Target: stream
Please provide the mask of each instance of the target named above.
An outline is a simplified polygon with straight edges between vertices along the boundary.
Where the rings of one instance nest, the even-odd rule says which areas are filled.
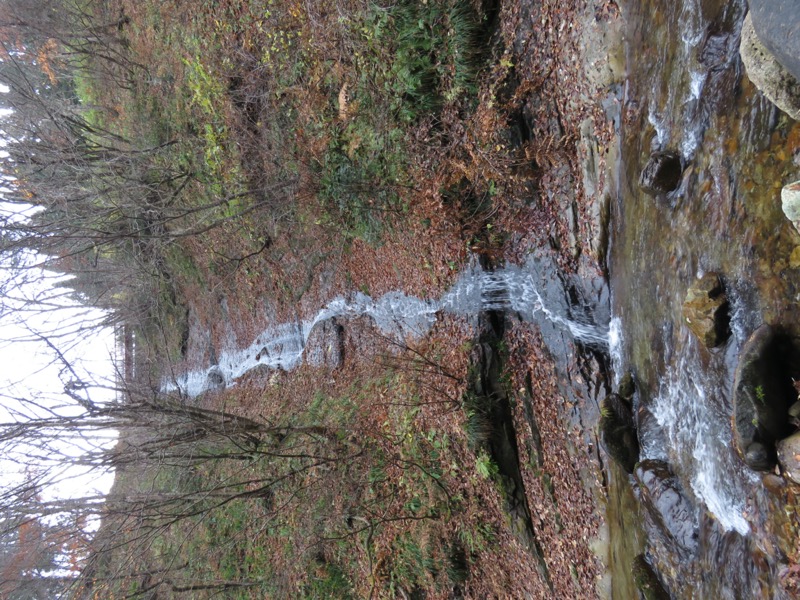
[[[164,383],[164,391],[178,390],[193,398],[210,389],[234,385],[237,379],[258,366],[288,370],[298,365],[304,358],[312,363],[321,359],[307,355],[306,344],[315,328],[335,318],[370,317],[381,332],[399,342],[409,338],[421,338],[431,329],[439,312],[461,315],[475,324],[480,313],[496,311],[511,311],[524,320],[538,323],[547,346],[555,356],[563,356],[565,361],[573,351],[573,338],[583,345],[607,352],[609,343],[609,290],[601,279],[589,282],[561,274],[549,256],[532,254],[523,266],[510,265],[496,270],[484,270],[474,258],[470,267],[461,274],[452,288],[438,300],[425,300],[393,291],[375,300],[359,291],[348,298],[339,297],[328,303],[313,319],[282,324],[264,330],[248,347],[241,349],[226,348],[220,353],[217,363],[206,369],[188,372]]]
[[[639,515],[637,482],[620,470],[610,469],[608,520],[615,562],[612,566],[612,598],[631,598],[630,567],[632,557],[643,550],[674,598],[781,598],[779,554],[761,529],[775,505],[759,474],[747,467],[732,446],[731,391],[740,349],[761,323],[785,324],[792,336],[797,334],[800,270],[789,259],[798,237],[780,210],[780,186],[800,176],[800,169],[781,145],[794,125],[747,82],[738,55],[739,35],[746,8],[744,0],[686,0],[682,2],[643,0],[624,6],[628,79],[619,92],[622,110],[616,198],[612,201],[607,281],[562,274],[545,252],[533,252],[524,265],[485,270],[475,258],[449,291],[437,299],[421,299],[394,292],[375,299],[359,292],[330,302],[313,319],[282,324],[263,331],[247,348],[222,350],[215,365],[167,381],[163,388],[196,396],[209,389],[235,385],[236,379],[258,366],[289,369],[308,359],[306,344],[314,329],[334,318],[371,317],[381,332],[398,340],[426,335],[440,312],[458,314],[476,322],[481,312],[510,312],[537,325],[559,372],[565,373],[583,351],[600,357],[616,385],[626,371],[634,373],[642,458],[665,460],[685,490],[689,505],[680,522],[651,523]],[[721,274],[730,304],[731,336],[722,348],[707,350],[685,325],[681,310],[689,285],[707,271]],[[686,166],[680,186],[664,198],[647,197],[638,187],[639,174],[652,150],[677,150]],[[691,546],[675,549],[669,536],[687,525],[697,531]],[[586,396],[589,382],[576,380],[577,393]]]
[[[796,336],[798,271],[787,260],[798,239],[780,208],[780,187],[800,176],[800,169],[781,148],[794,123],[772,106],[746,79],[738,54],[739,38],[747,4],[743,1],[695,0],[673,3],[646,0],[626,5],[628,70],[621,148],[620,187],[612,218],[612,251],[609,265],[612,311],[622,326],[621,360],[637,377],[642,457],[667,460],[691,501],[697,534],[696,547],[687,555],[668,551],[661,532],[648,528],[650,559],[675,598],[787,598],[779,584],[779,555],[758,529],[774,508],[759,473],[748,468],[733,448],[731,425],[733,380],[739,352],[751,333],[762,323],[779,324]],[[708,272],[718,272],[725,283],[731,314],[731,337],[724,346],[709,351],[685,326],[681,311],[687,289],[695,279]],[[679,188],[663,199],[651,198],[638,189],[638,175],[652,150],[677,150],[687,166]],[[666,523],[666,529],[680,529],[681,523]]]

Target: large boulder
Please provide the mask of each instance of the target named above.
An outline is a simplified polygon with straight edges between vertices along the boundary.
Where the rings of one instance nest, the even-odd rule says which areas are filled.
[[[718,275],[714,273],[708,273],[688,288],[682,311],[685,322],[694,335],[698,337],[707,347],[712,348],[719,346],[726,341],[730,333],[729,328],[730,321],[728,301],[721,281]]]
[[[796,396],[787,369],[794,353],[788,341],[779,336],[771,326],[765,324],[758,328],[745,343],[740,353],[735,374],[733,393],[733,431],[736,448],[742,457],[753,469],[765,470],[774,464],[774,443],[791,433],[788,411]],[[769,462],[764,461],[766,451]]]
[[[659,151],[651,154],[650,158],[641,173],[639,183],[641,188],[650,195],[656,196],[668,193],[674,190],[679,186],[683,172],[683,168],[680,156],[676,151]]]
[[[750,16],[756,34],[765,47],[773,54],[783,67],[800,81],[800,3],[796,0],[749,0]]]
[[[640,501],[646,513],[646,517],[657,531],[649,532],[658,535],[676,551],[686,556],[693,554],[697,548],[699,525],[695,507],[686,495],[680,482],[670,469],[666,462],[657,460],[644,460],[636,467],[635,476],[639,485]]]
[[[748,76],[753,83],[769,100],[795,120],[800,120],[800,80],[778,61],[773,53],[762,42],[757,35],[753,25],[752,13],[749,13],[745,19],[742,27],[740,49],[740,54]],[[781,4],[781,0],[769,0],[767,4]]]
[[[632,473],[639,458],[640,450],[632,410],[629,404],[617,394],[611,394],[601,403],[601,414],[599,427],[601,440],[609,456],[618,463],[628,473]]]
[[[800,484],[800,432],[797,432],[777,444],[777,457],[783,473],[786,477],[795,483]]]
[[[304,349],[304,356],[307,363],[314,366],[324,366],[330,369],[336,369],[342,366],[344,355],[344,327],[333,317],[316,323],[309,334]]]

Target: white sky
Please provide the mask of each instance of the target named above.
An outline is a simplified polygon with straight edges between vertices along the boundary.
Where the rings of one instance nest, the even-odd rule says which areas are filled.
[[[64,393],[64,383],[75,379],[58,356],[44,341],[37,339],[37,334],[49,337],[70,364],[80,380],[89,385],[114,386],[114,366],[115,348],[114,331],[107,327],[78,332],[84,325],[99,322],[104,316],[102,311],[81,305],[62,288],[53,288],[54,284],[66,278],[34,267],[25,273],[23,283],[13,288],[13,297],[0,298],[0,422],[13,421],[26,414],[32,416],[41,411],[25,403],[25,399],[37,402],[46,409],[57,410],[62,414],[78,412],[78,405]],[[113,473],[92,473],[72,466],[69,470],[57,469],[53,471],[54,485],[43,491],[46,497],[76,497],[108,492],[113,481]],[[94,443],[104,446],[114,445],[116,432],[98,432],[94,440],[78,441],[62,438],[58,449],[68,455],[76,455]],[[14,457],[14,452],[6,450],[0,460],[0,486],[10,486],[22,479],[24,468]],[[12,220],[20,220],[36,211],[35,207],[23,207],[2,201],[2,194],[13,186],[13,181],[6,178],[0,186],[0,214]],[[113,392],[96,388],[86,391],[95,403],[112,399]],[[19,275],[9,270],[0,256],[0,286]],[[30,301],[45,299],[56,305],[56,310],[35,310]],[[31,252],[25,261],[32,265],[42,261]],[[52,333],[69,333],[64,337],[53,338]],[[9,155],[0,149],[0,159]],[[27,449],[19,446],[18,451],[24,454]],[[0,119],[9,112],[0,110]],[[0,137],[0,148],[7,144]],[[8,90],[0,84],[0,93]]]

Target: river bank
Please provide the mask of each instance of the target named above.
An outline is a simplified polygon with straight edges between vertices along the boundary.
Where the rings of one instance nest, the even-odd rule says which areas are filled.
[[[296,291],[265,287],[254,263],[211,286],[217,296],[192,292],[184,367],[202,367],[201,386],[207,382],[207,365],[219,363],[224,375],[213,384],[226,389],[202,396],[201,403],[241,410],[264,419],[268,405],[299,412],[311,396],[337,398],[353,394],[352,384],[386,376],[386,363],[414,365],[429,346],[474,349],[449,359],[451,367],[486,373],[481,384],[486,400],[476,407],[471,398],[482,395],[468,376],[447,387],[428,380],[421,389],[430,390],[415,401],[430,404],[412,418],[415,430],[445,432],[459,475],[450,482],[484,506],[479,517],[468,507],[447,518],[447,531],[493,530],[492,542],[474,550],[468,580],[458,586],[466,596],[609,597],[614,589],[632,589],[630,570],[623,566],[613,578],[604,574],[613,563],[604,511],[605,459],[595,430],[600,401],[610,388],[607,348],[583,349],[570,330],[535,315],[536,297],[529,297],[521,314],[496,312],[491,336],[475,316],[489,309],[479,301],[456,319],[462,324],[454,330],[449,316],[431,316],[433,327],[424,337],[400,336],[388,343],[374,316],[335,315],[321,335],[306,331],[298,344],[267,345],[269,326],[315,321],[316,311],[340,297],[363,307],[359,294],[377,304],[401,292],[425,305],[456,285],[470,256],[490,272],[507,262],[523,265],[525,285],[547,297],[544,308],[563,320],[584,312],[604,344],[609,324],[607,287],[602,282],[608,248],[608,216],[614,191],[622,73],[620,61],[621,17],[614,2],[596,6],[583,3],[501,6],[496,24],[499,54],[474,116],[462,125],[467,158],[446,159],[470,181],[491,179],[491,210],[458,221],[438,191],[414,198],[407,213],[376,247],[356,238],[340,251],[332,230],[318,219],[307,222],[294,239],[276,239],[268,252],[281,258],[266,265],[276,286],[288,282]],[[302,359],[294,371],[258,367],[241,376],[223,363],[240,354],[254,367],[288,348],[323,357],[321,363]],[[501,439],[489,433],[486,446],[470,441],[475,420],[490,418],[489,431],[505,431]],[[454,406],[428,397],[431,387],[450,390],[447,397],[460,399]],[[470,475],[476,463],[490,465],[486,480]],[[504,390],[503,407],[488,410],[484,404],[498,399],[498,390]],[[394,385],[382,390],[389,405],[398,401]],[[293,272],[306,273],[298,294]],[[302,559],[291,578],[304,579]],[[393,318],[408,319],[407,310],[397,310]],[[325,561],[342,561],[337,553]]]
[[[796,270],[792,262],[793,234],[765,193],[789,171],[797,126],[780,118],[741,75],[735,50],[742,5],[712,1],[675,8],[618,6],[615,2],[494,4],[486,11],[493,25],[490,64],[473,113],[445,112],[441,122],[414,129],[414,189],[377,244],[352,233],[345,243],[330,215],[313,205],[258,253],[220,265],[201,265],[199,278],[182,282],[189,307],[180,371],[198,370],[199,389],[214,380],[199,402],[278,421],[289,415],[344,427],[347,448],[365,439],[363,469],[385,468],[369,446],[396,458],[386,484],[398,500],[379,505],[341,489],[343,470],[314,470],[314,486],[329,487],[336,520],[298,506],[284,524],[303,523],[290,537],[291,550],[282,549],[273,531],[262,541],[285,567],[284,590],[344,571],[357,593],[437,596],[634,597],[633,561],[640,553],[675,597],[787,594],[794,586],[796,551],[791,541],[797,526],[793,487],[781,483],[777,492],[746,487],[760,484],[733,453],[723,454],[730,418],[729,390],[739,349],[759,321],[791,323]],[[666,461],[675,472],[661,478],[686,491],[687,514],[670,520],[642,499],[647,473],[632,477],[608,458],[597,430],[602,403],[629,370],[638,384],[633,402],[643,458]],[[687,333],[680,310],[696,274],[721,270],[735,303],[734,337],[722,352],[708,353]],[[638,188],[639,174],[651,150],[677,148],[687,164],[679,189],[665,200],[646,196]],[[308,554],[297,537],[319,535],[313,520],[327,522],[325,536],[353,543]],[[474,285],[478,302],[462,312],[442,310],[461,280]],[[424,449],[427,481],[408,480],[406,467]],[[221,231],[193,251],[206,255],[226,245],[229,232]],[[348,97],[344,85],[338,93],[338,117],[348,128]],[[675,549],[674,532],[687,530],[696,527],[695,540]],[[345,407],[351,423],[340,422],[319,406]],[[515,286],[537,291],[526,297],[525,309],[512,302]],[[587,339],[569,322],[593,329],[598,338]],[[446,150],[430,151],[431,140],[448,138]],[[652,63],[641,58],[656,45],[660,51]],[[751,259],[741,260],[741,240],[747,240]],[[687,551],[704,569],[684,566]],[[294,334],[276,339],[276,323]],[[431,526],[416,524],[425,506]],[[704,583],[705,570],[725,574]],[[726,476],[743,487],[724,489]],[[418,543],[438,536],[446,545]],[[364,142],[350,138],[351,154]],[[444,584],[441,573],[459,571]]]

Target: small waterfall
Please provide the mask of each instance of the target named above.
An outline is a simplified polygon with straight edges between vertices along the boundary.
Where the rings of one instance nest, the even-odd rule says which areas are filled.
[[[666,371],[660,391],[651,408],[654,416],[663,429],[669,441],[668,461],[689,480],[692,490],[727,531],[733,530],[746,536],[751,529],[743,515],[749,482],[741,469],[736,468],[737,461],[730,443],[730,416],[713,396],[719,392],[724,381],[703,369],[696,342],[692,339]]]
[[[525,321],[536,322],[542,317],[559,328],[566,331],[577,341],[584,344],[607,348],[609,344],[609,330],[607,324],[595,324],[590,315],[584,314],[585,307],[571,305],[567,302],[561,282],[547,284],[534,263],[530,262],[525,267],[511,266],[495,271],[470,270],[463,274],[451,290],[442,298],[440,305],[442,310],[468,315],[491,310],[517,312]],[[542,294],[548,295],[546,301]]]
[[[484,311],[514,311],[527,321],[536,322],[543,320],[564,331],[580,343],[607,349],[609,344],[609,326],[594,324],[585,307],[568,305],[561,281],[546,283],[538,273],[536,263],[530,262],[525,267],[511,266],[493,271],[486,271],[475,265],[467,269],[448,292],[439,300],[425,300],[392,291],[377,299],[359,292],[348,298],[336,298],[327,305],[310,321],[281,324],[263,331],[252,344],[243,349],[227,349],[221,353],[218,364],[205,370],[190,372],[163,383],[163,391],[181,391],[192,397],[216,386],[229,385],[250,370],[260,366],[289,370],[300,363],[308,336],[317,324],[335,317],[351,318],[361,316],[370,316],[382,333],[397,340],[422,337],[434,324],[437,312],[445,312],[473,317]]]
[[[713,355],[710,360],[702,358],[698,340],[684,328],[679,328],[675,340],[665,340],[675,349],[661,383],[661,388],[652,405],[654,415],[669,439],[670,454],[666,457],[689,482],[694,493],[702,500],[724,529],[746,535],[750,532],[750,527],[743,515],[749,490],[760,480],[754,473],[743,467],[731,443],[730,409],[728,398],[732,377],[726,356],[736,356],[741,346],[755,327],[752,291],[744,287],[731,286],[728,291],[731,308],[731,323],[732,337],[726,352]],[[663,335],[672,336],[672,329]]]
[[[622,321],[618,316],[614,316],[610,321],[608,335],[609,355],[611,362],[612,372],[615,379],[613,383],[615,388],[619,385],[619,380],[623,374],[624,364],[623,350],[624,344],[624,340],[622,328]]]
[[[685,161],[691,161],[702,144],[706,129],[709,125],[709,114],[718,100],[713,93],[705,93],[707,87],[713,84],[714,74],[722,71],[722,67],[738,59],[738,44],[730,44],[728,55],[723,58],[703,56],[709,35],[700,0],[690,0],[682,3],[678,19],[678,29],[681,33],[682,43],[673,49],[680,55],[664,61],[679,67],[667,75],[670,79],[669,93],[663,95],[661,102],[650,104],[648,116],[649,121],[656,131],[656,146],[660,149],[670,146],[678,146]],[[742,11],[742,3],[737,1],[731,10]]]

